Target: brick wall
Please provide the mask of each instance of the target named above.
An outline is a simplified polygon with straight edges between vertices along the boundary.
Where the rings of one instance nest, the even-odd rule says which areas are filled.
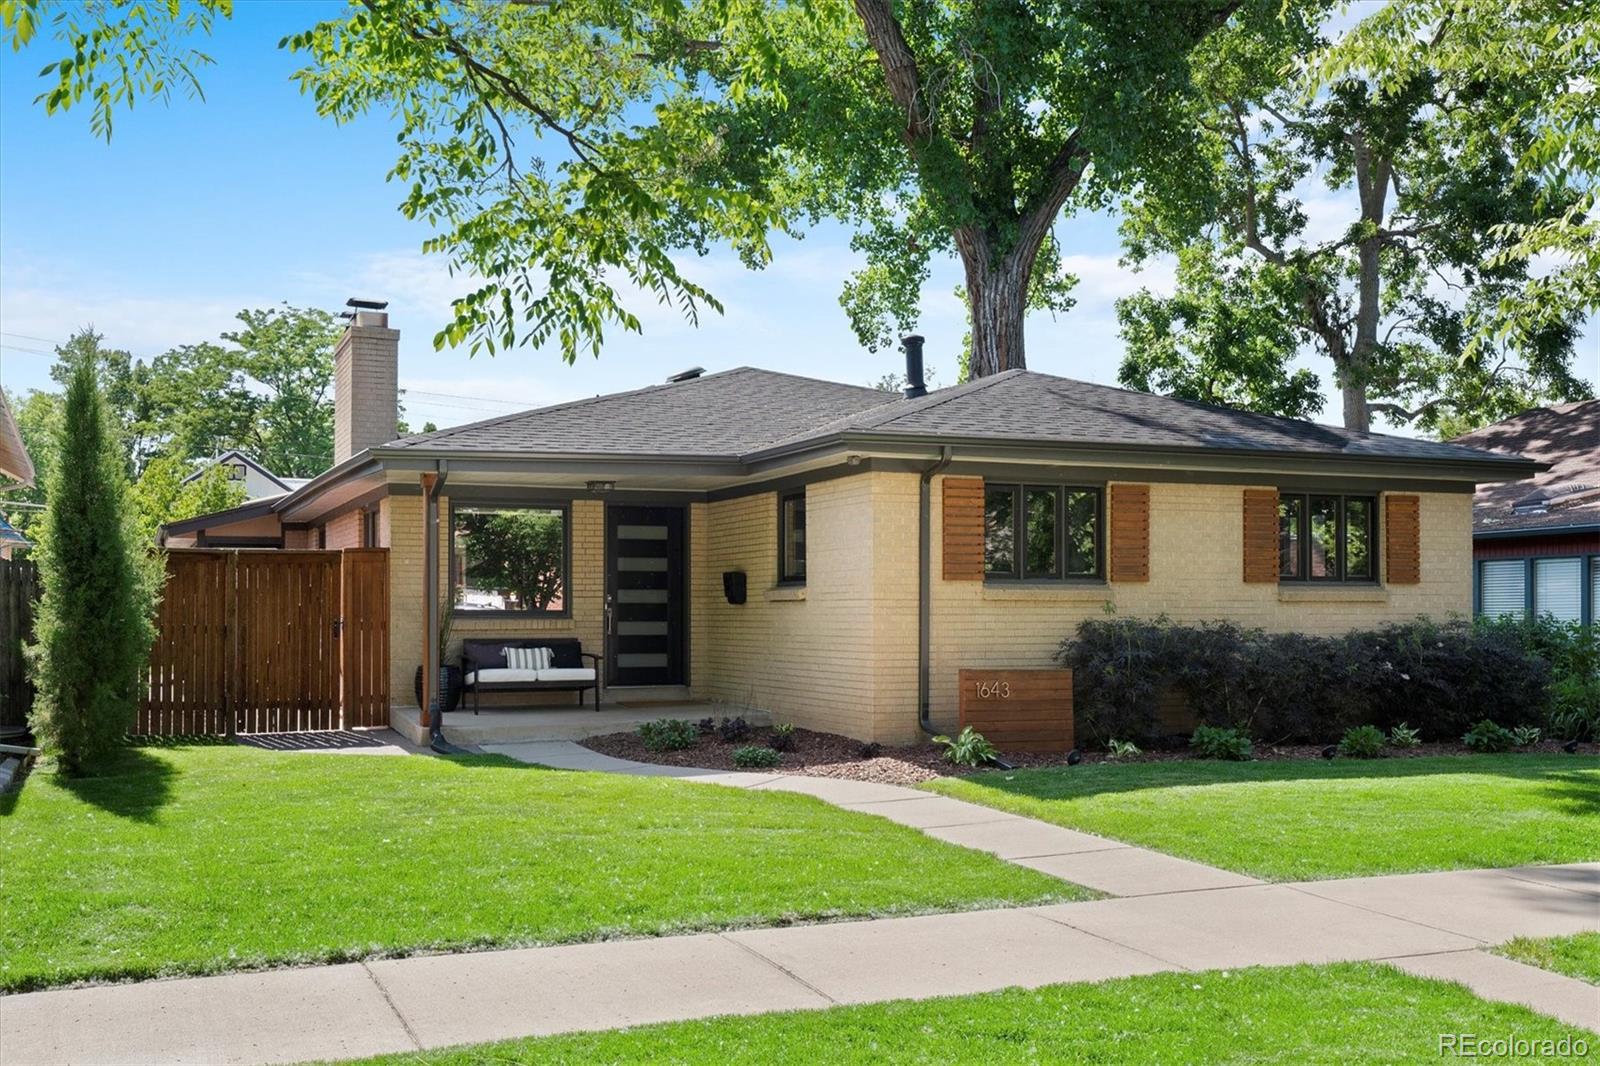
[[[330,550],[362,547],[362,527],[363,513],[360,509],[338,516],[325,524],[325,548]]]

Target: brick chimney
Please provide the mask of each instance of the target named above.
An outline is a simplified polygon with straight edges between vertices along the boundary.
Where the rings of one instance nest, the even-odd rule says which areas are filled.
[[[397,437],[398,403],[398,331],[389,328],[385,302],[350,299],[346,328],[336,344],[334,376],[335,407],[334,460],[336,465],[367,448],[387,443]]]

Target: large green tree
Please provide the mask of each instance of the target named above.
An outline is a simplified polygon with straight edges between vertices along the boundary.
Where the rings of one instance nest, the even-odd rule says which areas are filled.
[[[29,719],[31,729],[68,774],[85,773],[102,763],[134,725],[144,670],[152,638],[161,569],[138,538],[129,501],[126,462],[97,386],[95,366],[87,360],[76,363],[66,386],[55,451],[58,460],[50,472],[46,507],[35,551],[43,592],[35,618],[35,642],[28,650],[36,695]]]
[[[1181,181],[1145,186],[1127,205],[1125,232],[1134,262],[1159,252],[1180,253],[1179,291],[1166,300],[1143,291],[1119,307],[1128,348],[1123,381],[1285,414],[1303,415],[1316,408],[1294,357],[1307,347],[1327,359],[1342,398],[1343,425],[1365,432],[1379,413],[1391,422],[1447,432],[1504,417],[1535,402],[1586,395],[1571,366],[1585,308],[1574,304],[1523,329],[1486,334],[1475,327],[1518,298],[1530,281],[1528,257],[1508,254],[1520,230],[1544,225],[1570,211],[1576,197],[1517,164],[1539,134],[1541,81],[1515,68],[1501,69],[1485,51],[1476,67],[1428,60],[1463,28],[1443,18],[1416,41],[1414,78],[1388,92],[1376,86],[1374,73],[1348,69],[1329,81],[1321,65],[1306,66],[1329,47],[1314,29],[1280,40],[1278,49],[1220,39],[1204,43],[1195,58],[1202,154],[1208,164]],[[1311,198],[1318,212],[1337,221],[1313,227]],[[1529,38],[1520,46],[1541,49],[1547,42]]]
[[[641,329],[634,307],[640,298],[674,305],[691,319],[718,303],[680,261],[722,243],[755,267],[768,262],[770,238],[830,216],[851,226],[865,265],[845,286],[843,301],[860,339],[875,349],[912,324],[935,255],[960,259],[971,320],[969,372],[978,376],[1025,365],[1024,320],[1030,308],[1066,309],[1074,279],[1061,269],[1058,223],[1142,182],[1161,182],[1192,167],[1190,53],[1209,36],[1275,36],[1298,19],[1297,7],[1274,0],[1064,0],[1026,5],[988,0],[820,0],[804,4],[725,0],[545,0],[512,4],[476,0],[353,0],[347,12],[286,40],[309,61],[298,77],[321,113],[344,122],[378,109],[400,121],[400,153],[391,176],[409,187],[401,209],[436,230],[424,246],[484,280],[455,303],[455,319],[435,341],[497,347],[552,342],[567,360],[599,347],[608,328]],[[198,60],[164,37],[151,46],[127,4],[111,1],[101,22],[108,51],[130,38],[134,69],[191,77]],[[47,106],[67,106],[101,88],[92,59],[51,68]],[[19,12],[63,42],[83,28],[43,0],[2,0],[16,41]],[[203,30],[205,18],[183,19],[174,5],[169,23],[177,30]],[[107,66],[117,92],[135,88],[116,66]],[[201,3],[205,16],[227,13],[224,4]]]

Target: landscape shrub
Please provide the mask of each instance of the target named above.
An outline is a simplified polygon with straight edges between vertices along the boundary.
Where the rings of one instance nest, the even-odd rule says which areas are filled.
[[[769,747],[748,745],[737,748],[733,754],[733,762],[736,767],[743,769],[768,768],[778,765],[782,759],[779,752]]]
[[[994,745],[972,727],[968,726],[954,739],[940,734],[932,738],[934,743],[943,746],[945,759],[953,764],[971,767],[981,766],[996,757],[998,753]]]
[[[769,743],[771,748],[780,752],[792,752],[795,748],[796,742],[794,725],[790,723],[782,723],[773,727]]]
[[[1181,694],[1201,724],[1236,730],[1274,744],[1288,742],[1323,743],[1361,724],[1387,731],[1405,721],[1414,737],[1453,738],[1490,713],[1508,725],[1556,724],[1551,706],[1567,707],[1562,732],[1596,734],[1600,718],[1589,691],[1574,684],[1564,705],[1550,690],[1551,662],[1585,664],[1586,646],[1571,635],[1538,628],[1529,635],[1512,628],[1422,619],[1334,636],[1265,632],[1225,622],[1177,624],[1163,616],[1153,619],[1089,619],[1056,651],[1056,661],[1073,669],[1079,734],[1105,746],[1113,738],[1149,743],[1157,739],[1159,693],[1169,688]],[[1550,656],[1534,651],[1535,640]]]
[[[1249,736],[1233,728],[1200,725],[1195,728],[1190,740],[1191,748],[1202,758],[1236,761],[1247,761],[1252,758],[1253,746]]]
[[[154,622],[165,564],[138,541],[122,449],[106,415],[91,361],[79,361],[68,382],[56,444],[58,459],[48,479],[47,503],[35,552],[43,594],[37,609],[34,641],[26,651],[36,695],[28,719],[30,728],[67,776],[91,772],[105,763],[135,725],[143,677],[155,633]]]
[[[1404,721],[1391,728],[1388,737],[1389,746],[1402,749],[1416,748],[1421,744],[1419,732],[1411,727]]]
[[[695,726],[688,721],[672,719],[641,723],[636,730],[647,751],[658,752],[689,749],[695,746],[699,735]]]
[[[1385,734],[1373,725],[1362,725],[1350,729],[1345,732],[1338,745],[1338,754],[1353,758],[1376,758],[1382,755],[1386,741]]]
[[[1109,757],[1113,759],[1130,758],[1143,754],[1138,745],[1131,741],[1112,739],[1108,745]]]
[[[717,731],[722,742],[726,744],[736,743],[749,737],[751,730],[746,720],[741,716],[721,718]]]
[[[1474,751],[1482,753],[1496,753],[1508,751],[1515,743],[1514,734],[1509,730],[1488,719],[1483,719],[1474,725],[1461,738],[1463,743]]]
[[[1576,677],[1568,677],[1553,683],[1551,690],[1551,708],[1548,719],[1552,734],[1563,740],[1600,740],[1600,678],[1584,679]]]
[[[1515,618],[1480,619],[1478,625],[1481,631],[1503,634],[1520,645],[1526,652],[1543,660],[1549,667],[1548,705],[1545,723],[1551,736],[1564,740],[1600,740],[1600,627],[1559,621],[1547,615],[1537,619]]]
[[[1541,730],[1537,727],[1524,725],[1513,728],[1512,733],[1514,747],[1529,748],[1538,744],[1542,735]]]

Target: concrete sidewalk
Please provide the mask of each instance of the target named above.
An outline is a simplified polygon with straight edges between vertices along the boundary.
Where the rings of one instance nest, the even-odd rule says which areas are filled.
[[[1462,981],[1484,996],[1522,1002],[1574,1023],[1600,1029],[1600,990],[1541,975],[1479,950],[1512,935],[1542,936],[1600,928],[1600,863],[1524,870],[1475,871],[1288,885],[1257,885],[1060,905],[431,957],[32,993],[0,999],[0,1063],[250,1063],[345,1057],[653,1022],[999,990],[1006,987],[1099,980],[1161,971],[1357,960],[1391,960],[1416,973]]]

